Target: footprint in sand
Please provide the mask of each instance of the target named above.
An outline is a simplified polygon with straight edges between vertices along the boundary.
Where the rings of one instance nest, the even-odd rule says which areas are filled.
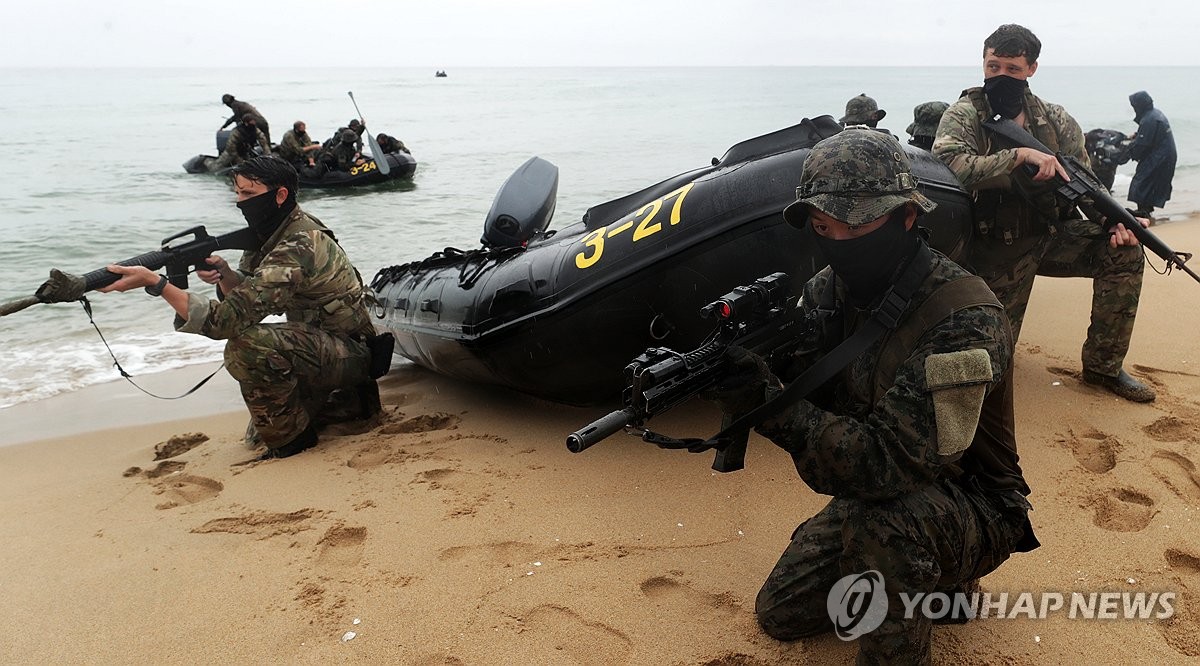
[[[173,435],[164,442],[161,442],[155,446],[155,461],[172,458],[187,452],[210,439],[205,433],[187,433],[180,435]]]
[[[1159,449],[1154,452],[1149,461],[1153,474],[1173,492],[1182,499],[1190,503],[1200,502],[1200,479],[1197,475],[1195,463],[1182,455],[1171,451]]]
[[[1145,528],[1156,513],[1155,502],[1148,495],[1129,488],[1116,488],[1098,497],[1092,502],[1095,508],[1093,523],[1106,530],[1120,532],[1136,532]]]
[[[1200,556],[1191,551],[1180,548],[1169,548],[1164,552],[1164,556],[1171,569],[1177,571],[1193,575],[1200,574]]]
[[[430,489],[448,491],[449,497],[444,501],[450,508],[450,517],[474,515],[478,509],[488,502],[491,498],[490,484],[476,474],[448,468],[438,468],[422,472],[410,483],[417,484],[428,484]]]
[[[609,666],[613,664],[628,663],[633,644],[626,635],[602,622],[586,620],[574,611],[566,607],[548,604],[535,607],[519,619],[525,633],[533,635],[526,644],[547,646],[547,653],[539,661],[543,663],[562,662],[565,655],[569,661],[587,666]]]
[[[420,433],[453,428],[461,421],[460,417],[451,414],[438,412],[433,414],[421,415],[397,422],[387,423],[378,430],[382,434],[393,434]]]
[[[657,576],[645,580],[640,587],[643,594],[656,602],[677,606],[676,612],[695,613],[698,607],[709,611],[718,611],[724,615],[732,615],[737,613],[739,609],[736,599],[729,593],[714,594],[698,591],[683,583],[665,576]]]
[[[256,535],[260,540],[283,534],[293,535],[313,528],[312,522],[326,513],[309,507],[297,511],[284,513],[255,511],[247,514],[210,520],[198,527],[190,529],[192,533],[202,534],[207,533],[226,533]]]
[[[355,565],[362,559],[363,545],[367,537],[367,528],[363,526],[347,526],[339,524],[328,529],[317,544],[317,562],[323,566],[347,567]]]
[[[1091,430],[1077,436],[1070,430],[1066,439],[1078,464],[1089,471],[1098,474],[1106,473],[1114,468],[1117,462],[1117,454],[1121,448],[1121,444],[1116,438],[1095,430]]]
[[[1159,418],[1152,423],[1142,428],[1145,433],[1155,440],[1163,442],[1174,442],[1186,440],[1196,434],[1196,428],[1178,417],[1172,415]]]
[[[475,545],[454,546],[443,549],[438,554],[438,560],[455,562],[467,559],[483,559],[490,564],[496,564],[507,565],[524,562],[529,562],[536,559],[537,547],[530,543],[511,541],[499,542]]]
[[[210,478],[194,475],[180,474],[171,476],[156,483],[156,493],[163,495],[166,499],[154,508],[161,510],[169,509],[184,505],[192,504],[216,497],[223,489],[223,483]]]

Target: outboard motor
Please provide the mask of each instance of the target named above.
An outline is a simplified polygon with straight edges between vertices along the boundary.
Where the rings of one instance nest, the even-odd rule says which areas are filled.
[[[523,247],[528,240],[548,227],[555,209],[558,180],[558,168],[551,163],[538,157],[532,157],[514,172],[501,186],[486,217],[481,243],[488,248]]]

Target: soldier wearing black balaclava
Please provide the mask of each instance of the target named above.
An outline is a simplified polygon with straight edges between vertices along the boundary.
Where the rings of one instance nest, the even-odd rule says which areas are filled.
[[[975,200],[976,233],[968,250],[967,267],[983,277],[1007,309],[1015,338],[1019,335],[1035,275],[1093,278],[1091,323],[1082,351],[1083,379],[1134,402],[1154,401],[1155,391],[1123,370],[1137,312],[1143,275],[1143,253],[1132,233],[1120,225],[1110,228],[1085,200],[1079,207],[1065,204],[1054,193],[1065,171],[1054,155],[1014,145],[987,130],[983,123],[996,115],[1014,120],[1054,152],[1073,156],[1085,165],[1089,163],[1081,128],[1063,107],[1043,101],[1029,90],[1029,80],[1037,70],[1041,43],[1029,29],[1012,24],[1002,26],[984,41],[984,85],[965,90],[962,97],[943,114],[932,151],[948,165]],[[1011,402],[1004,409],[1011,421]]]

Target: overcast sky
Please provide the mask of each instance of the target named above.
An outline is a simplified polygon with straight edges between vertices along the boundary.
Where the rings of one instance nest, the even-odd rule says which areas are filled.
[[[451,68],[473,66],[505,66],[978,65],[982,39],[1001,23],[1016,22],[1032,29],[1044,43],[1041,62],[1059,65],[1200,65],[1200,4],[1192,0],[1133,2],[1126,0],[1013,0],[994,2],[967,0],[810,1],[806,0],[403,0],[253,0],[242,2],[227,0],[6,0],[0,8],[0,66],[370,66]]]

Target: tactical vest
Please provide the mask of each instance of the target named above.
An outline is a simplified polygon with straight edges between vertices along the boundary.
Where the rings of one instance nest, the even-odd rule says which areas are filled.
[[[880,343],[871,375],[871,395],[867,410],[871,410],[893,384],[899,367],[909,358],[920,340],[940,323],[957,312],[976,307],[996,308],[1003,315],[1003,307],[982,278],[967,274],[950,280],[937,287],[922,302],[911,304],[897,327],[888,332]],[[952,478],[973,478],[984,488],[1000,491],[1015,491],[1025,497],[1030,492],[1020,469],[1012,423],[1008,421],[1003,423],[993,421],[986,424],[989,432],[978,431],[972,443],[955,464],[946,466],[946,476]],[[822,327],[826,330],[844,328],[849,325],[835,299],[835,279],[830,279],[819,299],[818,311],[823,313]],[[992,388],[997,400],[1007,394],[1000,384]],[[1025,501],[1012,496],[1005,501],[1018,507]],[[1008,326],[1007,316],[999,316],[999,320]],[[931,255],[918,253],[916,261]],[[985,428],[985,419],[981,417],[980,427]],[[1011,410],[1006,410],[1004,419],[1011,415]]]
[[[998,239],[1010,244],[1018,238],[1053,233],[1054,226],[1067,211],[1059,208],[1052,181],[1037,182],[1022,168],[1016,168],[1007,178],[1006,186],[976,190],[973,194],[975,200],[974,215],[978,232],[982,235]],[[1045,103],[1027,90],[1024,103],[1025,118],[1031,134],[1057,154],[1059,150],[1058,134],[1050,122]],[[1005,139],[983,129],[982,123],[989,119],[990,106],[981,86],[963,91],[975,108],[980,126],[978,135],[980,155],[989,155],[1001,150],[1018,148]]]

